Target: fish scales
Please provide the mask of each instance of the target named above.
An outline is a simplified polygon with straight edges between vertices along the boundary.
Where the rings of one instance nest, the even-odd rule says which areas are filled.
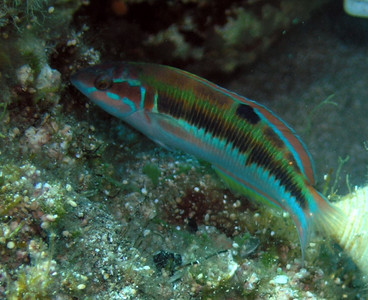
[[[251,198],[273,204],[289,212],[297,226],[303,251],[306,245],[311,227],[316,218],[325,227],[333,226],[334,222],[339,219],[340,212],[330,205],[328,201],[313,188],[314,180],[313,162],[304,144],[289,126],[263,105],[233,93],[193,74],[171,67],[153,64],[126,62],[117,62],[90,67],[73,75],[72,81],[75,86],[94,102],[110,113],[122,119],[162,146],[183,150],[211,163],[219,174],[229,186]]]

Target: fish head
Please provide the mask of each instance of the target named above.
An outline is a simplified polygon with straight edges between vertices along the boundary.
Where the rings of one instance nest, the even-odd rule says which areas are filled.
[[[142,108],[141,104],[144,98],[145,89],[143,88],[138,76],[137,70],[128,63],[120,63],[109,63],[97,65],[80,70],[71,76],[71,81],[74,86],[96,104],[109,113],[121,119],[124,119]]]

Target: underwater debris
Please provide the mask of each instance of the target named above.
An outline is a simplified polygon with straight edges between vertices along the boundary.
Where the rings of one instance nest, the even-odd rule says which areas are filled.
[[[222,285],[226,286],[237,270],[239,266],[232,255],[230,251],[226,251],[212,256],[207,259],[201,261],[198,265],[194,265],[189,269],[189,273],[192,278],[199,284],[203,285],[203,288],[208,291],[204,293],[212,292],[216,294],[215,289]]]
[[[238,256],[243,259],[247,257],[256,251],[260,244],[260,242],[259,238],[250,236],[250,234],[249,233],[245,233],[245,234],[234,237],[233,247],[235,248]]]
[[[182,258],[180,254],[176,253],[169,252],[164,250],[162,250],[157,253],[153,255],[153,261],[158,271],[161,272],[162,270],[163,269],[170,274],[173,275],[176,269],[182,265]]]

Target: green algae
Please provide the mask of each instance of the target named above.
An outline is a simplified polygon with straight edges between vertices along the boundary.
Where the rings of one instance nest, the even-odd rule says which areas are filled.
[[[40,0],[18,1],[3,1],[0,10],[0,25],[1,29],[0,44],[0,86],[4,95],[1,102],[11,103],[20,99],[15,95],[14,86],[19,84],[17,76],[17,72],[18,68],[24,65],[30,65],[33,77],[36,78],[41,71],[43,66],[49,62],[49,57],[56,46],[55,39],[67,35],[67,29],[72,17],[72,13],[81,5],[81,1]],[[47,93],[49,96],[51,91],[38,91],[35,87],[31,86],[21,86],[24,92],[30,91],[36,100],[43,99]]]
[[[57,288],[57,282],[50,273],[55,263],[51,258],[51,253],[48,253],[47,245],[41,241],[32,240],[32,246],[37,246],[37,251],[41,250],[43,254],[39,255],[35,252],[31,251],[33,257],[31,266],[23,266],[18,269],[16,274],[17,280],[8,282],[7,293],[7,299],[48,299],[52,294],[54,289]]]
[[[275,248],[271,248],[273,249],[268,249],[266,253],[265,251],[262,255],[260,260],[263,265],[266,269],[271,269],[272,267],[273,266],[278,264],[278,259],[279,257]]]
[[[142,170],[144,174],[146,174],[151,180],[155,188],[157,186],[159,182],[159,178],[161,174],[161,172],[157,165],[149,163],[145,165]]]
[[[338,166],[336,172],[335,179],[330,191],[330,195],[333,196],[335,196],[337,192],[337,188],[340,178],[340,174],[342,169],[344,165],[345,164],[349,161],[350,157],[348,154],[345,158],[339,157],[338,160]],[[347,186],[351,194],[351,188],[347,180]]]
[[[0,115],[0,122],[5,118],[7,111],[7,103],[0,103],[0,110],[2,107],[2,111]]]
[[[22,174],[21,170],[18,166],[10,164],[11,165],[5,165],[1,167],[1,188],[0,193],[1,199],[0,216],[4,217],[13,209],[25,200],[28,200],[23,198],[21,194],[24,188],[26,191],[27,187],[19,186],[18,188],[20,177],[21,179]]]
[[[323,107],[327,105],[332,105],[336,107],[338,107],[338,103],[335,102],[330,99],[333,99],[335,95],[333,94],[332,94],[318,104],[310,111],[308,115],[307,120],[304,131],[307,133],[305,134],[310,134],[312,129],[313,118],[316,113],[317,112]]]

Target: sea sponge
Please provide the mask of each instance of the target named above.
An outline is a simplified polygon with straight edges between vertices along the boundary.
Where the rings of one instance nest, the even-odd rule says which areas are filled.
[[[368,186],[356,190],[342,199],[342,201],[337,202],[336,205],[338,207],[346,214],[347,218],[345,226],[336,226],[333,236],[350,256],[363,273],[364,279],[368,281]]]

